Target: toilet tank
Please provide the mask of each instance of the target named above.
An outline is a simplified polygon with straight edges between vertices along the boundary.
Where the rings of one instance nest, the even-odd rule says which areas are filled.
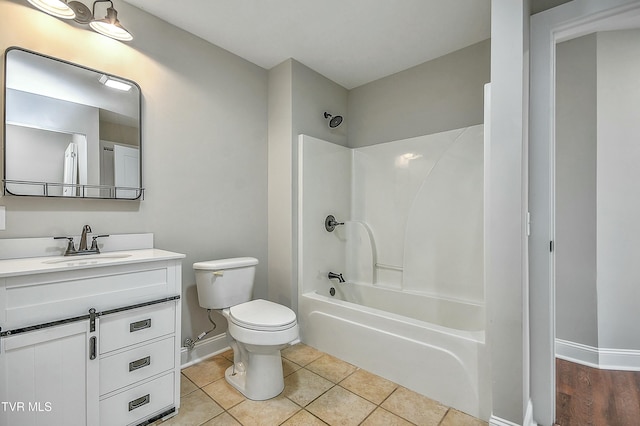
[[[258,263],[257,259],[249,257],[241,257],[208,261],[195,263],[193,266],[195,274],[199,303],[201,307],[208,309],[221,309],[237,305],[251,300],[254,285],[255,267]]]

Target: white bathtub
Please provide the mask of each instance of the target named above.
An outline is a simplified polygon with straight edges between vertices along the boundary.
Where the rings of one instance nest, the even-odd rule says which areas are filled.
[[[336,297],[311,292],[301,295],[299,302],[299,318],[302,341],[316,348],[390,380],[444,404],[484,420],[489,420],[491,405],[490,377],[484,335],[484,310],[482,306],[435,299],[425,296],[352,283],[336,284]],[[398,307],[415,314],[413,318],[393,312]],[[337,297],[344,297],[351,301],[342,300]]]

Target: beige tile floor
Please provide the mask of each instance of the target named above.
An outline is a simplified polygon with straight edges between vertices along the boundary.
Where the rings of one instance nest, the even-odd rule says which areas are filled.
[[[227,367],[232,365],[233,353],[229,351],[184,369],[181,378],[181,406],[178,415],[164,422],[158,422],[157,426],[201,426],[254,425],[275,426],[355,425],[374,426],[430,425],[449,426],[480,426],[488,424],[396,384],[308,346],[303,344],[298,344],[282,351],[285,388],[282,394],[268,401],[250,401],[225,382],[224,373]]]

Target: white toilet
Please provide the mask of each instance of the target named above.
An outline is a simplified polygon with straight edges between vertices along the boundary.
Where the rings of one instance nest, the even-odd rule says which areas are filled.
[[[228,368],[225,373],[226,381],[248,398],[252,400],[266,400],[278,395],[284,390],[284,383],[280,350],[298,340],[299,331],[295,313],[287,307],[263,299],[251,300],[257,259],[249,257],[243,257],[200,262],[194,264],[199,303],[202,308],[220,310],[228,322],[228,334],[234,354],[234,365]]]

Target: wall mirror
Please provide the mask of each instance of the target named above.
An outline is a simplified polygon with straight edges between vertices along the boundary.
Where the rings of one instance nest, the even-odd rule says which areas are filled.
[[[140,200],[143,194],[142,180],[141,91],[135,82],[23,49],[12,47],[5,52],[5,73],[4,170],[3,189],[5,194],[35,196]]]

